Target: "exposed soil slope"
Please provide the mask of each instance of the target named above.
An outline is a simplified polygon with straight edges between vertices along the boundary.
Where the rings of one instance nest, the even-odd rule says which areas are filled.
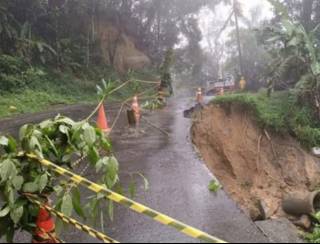
[[[239,106],[235,105],[222,106],[214,105],[210,105],[197,115],[192,129],[193,141],[201,153],[208,166],[213,173],[219,180],[226,190],[253,219],[257,219],[282,216],[281,201],[286,194],[295,192],[299,193],[313,190],[320,184],[320,167],[319,160],[311,155],[302,148],[297,141],[288,135],[279,135],[260,129],[246,110]]]
[[[150,59],[142,51],[137,49],[135,45],[134,40],[123,32],[111,24],[107,24],[103,21],[97,23],[98,34],[98,38],[101,44],[100,46],[103,56],[105,63],[113,66],[119,73],[124,73],[131,69],[135,70],[139,70],[151,64]]]

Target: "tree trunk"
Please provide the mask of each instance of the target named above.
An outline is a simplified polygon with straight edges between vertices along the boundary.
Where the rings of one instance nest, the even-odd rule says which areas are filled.
[[[239,61],[240,75],[243,76],[244,74],[242,59],[242,52],[240,36],[240,32],[238,20],[238,4],[237,0],[234,0],[233,5],[235,21],[237,37],[237,41],[239,56]]]
[[[314,0],[303,0],[302,17],[301,15],[302,21],[302,22],[306,30],[309,31],[312,29],[312,18],[313,10]]]

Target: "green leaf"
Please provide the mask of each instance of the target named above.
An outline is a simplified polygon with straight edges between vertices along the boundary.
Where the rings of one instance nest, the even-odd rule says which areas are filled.
[[[30,204],[28,207],[28,213],[33,217],[37,217],[39,212],[39,206],[35,205],[31,204],[33,205]]]
[[[63,191],[63,187],[59,185],[58,185],[54,187],[54,191],[58,197],[60,196]]]
[[[85,142],[89,145],[93,145],[96,141],[96,133],[94,128],[90,126],[91,127],[87,127],[84,131],[84,138]]]
[[[89,150],[88,157],[90,162],[94,165],[96,165],[96,164],[99,160],[99,153],[95,147],[91,147]]]
[[[48,176],[49,175],[45,174],[41,176],[39,180],[39,189],[40,193],[45,189],[48,183]]]
[[[71,119],[66,117],[58,116],[57,117],[55,121],[57,123],[62,123],[72,126],[75,124],[75,123],[76,122]]]
[[[17,148],[17,144],[16,140],[12,137],[10,135],[8,142],[8,144],[5,149],[7,153],[11,153],[15,152]]]
[[[52,126],[53,124],[52,120],[46,120],[42,122],[39,124],[39,125],[41,129],[44,129]]]
[[[114,157],[110,157],[108,160],[108,162],[106,168],[106,183],[109,189],[111,188],[117,183],[118,179],[119,164],[116,158]]]
[[[29,183],[24,184],[23,188],[23,192],[30,193],[34,193],[38,191],[39,191],[39,185],[37,183],[33,182],[29,182]]]
[[[8,206],[6,207],[0,211],[0,218],[2,218],[8,215],[10,211],[10,207]]]
[[[0,139],[0,145],[4,146],[8,146],[9,140],[7,137],[3,136],[1,136]]]
[[[110,220],[113,221],[114,219],[114,204],[112,200],[109,200],[108,208],[108,212]]]
[[[103,89],[98,85],[96,86],[97,92],[98,95],[103,95]]]
[[[10,224],[7,228],[6,237],[7,243],[13,243],[14,236],[15,230],[13,226],[11,225]]]
[[[81,197],[79,189],[75,188],[73,190],[72,197],[72,201],[74,208],[75,211],[80,217],[85,218],[85,215],[81,205]]]
[[[60,125],[59,127],[59,131],[64,134],[67,135],[69,135],[69,129],[70,131],[69,127],[68,127],[64,125]]]
[[[62,200],[61,211],[64,214],[69,217],[72,215],[73,208],[72,197],[71,198],[70,194],[65,194]]]
[[[41,150],[42,148],[37,137],[33,136],[32,136],[30,140],[30,141],[29,145],[31,150],[37,149]]]
[[[4,160],[0,168],[0,173],[1,181],[3,182],[7,180],[10,176],[14,176],[15,173],[16,175],[16,168],[14,164],[10,159],[5,159],[7,160]]]
[[[19,222],[23,215],[24,209],[24,208],[25,207],[21,206],[17,208],[15,208],[12,212],[11,210],[10,216],[12,220],[15,224],[19,223]]]
[[[60,235],[62,233],[64,225],[64,222],[59,218],[57,218],[56,221],[55,226],[56,224],[56,226],[55,230],[58,235]]]
[[[111,151],[112,149],[112,145],[111,144],[107,139],[103,137],[101,140],[102,145],[103,149],[107,151]]]
[[[221,186],[216,180],[212,180],[209,184],[209,185],[208,187],[210,191],[215,193],[219,191],[222,187]]]
[[[15,201],[15,197],[14,190],[10,187],[8,187],[7,192],[9,206],[10,206],[14,205]]]
[[[96,172],[96,173],[100,172],[102,168],[106,166],[108,162],[108,158],[106,157],[103,158],[97,161],[96,166],[95,164]]]
[[[12,182],[13,185],[16,190],[20,191],[24,182],[24,178],[21,176],[18,176],[14,177],[14,178]]]
[[[105,90],[107,89],[107,83],[104,78],[103,80],[102,78],[102,84]]]
[[[8,227],[11,223],[11,220],[10,219],[6,217],[7,218],[0,218],[0,238],[1,238],[5,235],[6,235]]]
[[[21,127],[19,132],[19,136],[20,140],[21,140],[27,136],[29,129],[33,126],[29,125],[25,125]]]
[[[59,155],[59,154],[57,149],[52,140],[47,136],[45,136],[45,138],[48,142],[56,157],[57,156]]]

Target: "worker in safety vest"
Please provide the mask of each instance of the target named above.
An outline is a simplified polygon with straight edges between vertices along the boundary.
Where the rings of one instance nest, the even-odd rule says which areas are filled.
[[[244,77],[242,75],[240,82],[239,83],[241,92],[242,91],[244,91],[246,89],[246,85],[247,83]]]
[[[220,94],[218,95],[223,96],[224,94],[224,89],[223,86],[220,90]]]
[[[204,100],[203,99],[202,89],[200,88],[198,88],[196,95],[196,100],[198,104],[202,104]]]

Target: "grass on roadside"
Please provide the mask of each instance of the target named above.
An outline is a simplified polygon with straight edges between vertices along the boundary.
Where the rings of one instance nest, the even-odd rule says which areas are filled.
[[[242,106],[252,112],[261,128],[273,129],[272,130],[279,133],[288,133],[294,136],[306,147],[311,147],[320,146],[320,126],[319,121],[315,118],[311,108],[308,107],[299,103],[296,94],[289,91],[273,93],[271,97],[267,96],[266,92],[262,91],[256,94],[249,93],[228,95],[215,98],[211,103],[218,104],[237,104]]]
[[[91,97],[88,95],[78,96],[66,95],[55,92],[36,91],[30,90],[26,90],[15,94],[5,94],[0,96],[0,117],[6,117],[11,116],[17,114],[30,113],[43,111],[54,105],[71,104],[80,102],[85,103],[93,103],[97,100],[95,97]]]
[[[93,104],[98,102],[96,85],[101,83],[101,80],[104,79],[109,82],[115,82],[114,87],[124,84],[119,79],[124,81],[131,80],[134,81],[122,89],[109,98],[109,102],[118,101],[123,101],[136,93],[147,92],[143,95],[149,95],[155,92],[152,85],[134,82],[135,79],[148,80],[157,80],[156,71],[151,69],[137,72],[129,72],[124,77],[119,77],[112,68],[105,66],[82,67],[81,69],[75,70],[66,69],[62,71],[47,67],[41,66],[30,66],[22,58],[5,55],[0,55],[0,118],[1,118],[23,113],[39,112],[49,108],[50,106],[57,105],[80,103],[85,104]]]
[[[0,96],[0,118],[13,116],[13,115],[26,113],[39,112],[43,111],[55,105],[67,105],[79,103],[86,104],[94,104],[98,102],[98,98],[96,90],[96,85],[101,83],[101,80],[91,81],[76,78],[68,75],[57,77],[46,77],[40,86],[35,85],[29,86],[24,89],[20,89],[15,92],[3,92]],[[146,96],[154,93],[153,85],[144,85],[133,82],[120,90],[107,100],[114,102],[122,101],[135,94],[146,91]],[[122,84],[119,80],[115,86]]]

